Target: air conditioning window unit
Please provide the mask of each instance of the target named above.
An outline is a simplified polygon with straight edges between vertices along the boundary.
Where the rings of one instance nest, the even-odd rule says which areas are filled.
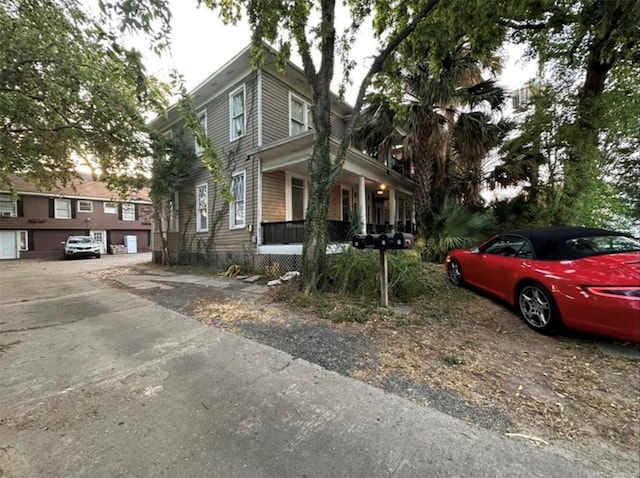
[[[11,211],[2,211],[1,216],[4,217],[12,217],[13,215]]]

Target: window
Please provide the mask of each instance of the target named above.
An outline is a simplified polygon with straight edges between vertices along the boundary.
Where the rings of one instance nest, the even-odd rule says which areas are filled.
[[[19,250],[22,251],[27,251],[29,250],[28,237],[28,232],[23,230],[22,231],[18,231],[19,239]]]
[[[528,87],[523,87],[512,92],[512,105],[515,110],[518,110],[526,108],[529,98],[529,91]]]
[[[291,94],[290,95],[290,113],[290,136],[294,136],[305,132],[311,129],[311,117],[310,106],[307,102]]]
[[[71,207],[71,200],[67,199],[54,199],[54,218],[63,219],[68,219],[72,218]]]
[[[245,112],[245,88],[244,85],[230,94],[230,103],[229,107],[230,111],[230,140],[233,141],[243,136],[244,136],[246,127]]]
[[[107,214],[118,214],[118,203],[114,202],[105,202],[104,205],[104,213]]]
[[[122,206],[122,220],[125,221],[134,221],[136,220],[135,213],[135,205],[130,203],[123,203]]]
[[[79,200],[78,203],[78,211],[81,212],[93,212],[93,205],[92,201],[83,200]]]
[[[231,192],[234,199],[230,203],[230,229],[244,228],[245,224],[245,215],[246,193],[245,183],[246,175],[244,171],[234,175],[231,181]]]
[[[1,194],[0,197],[0,217],[16,217],[16,202],[12,200],[10,195]]]
[[[196,232],[208,232],[208,185],[205,183],[196,186],[196,211],[197,217]]]
[[[173,197],[169,202],[168,207],[169,205],[169,221],[168,230],[172,232],[179,232],[179,204],[178,200],[179,196],[177,191],[175,191]]]
[[[206,109],[198,114],[198,118],[201,125],[204,130],[205,135],[208,135],[207,122],[207,114]],[[195,153],[199,156],[202,152],[203,148],[202,147],[199,143],[196,136],[195,141]]]

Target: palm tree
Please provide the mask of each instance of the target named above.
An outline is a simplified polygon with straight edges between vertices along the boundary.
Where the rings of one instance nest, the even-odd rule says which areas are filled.
[[[418,233],[423,237],[429,237],[432,232],[430,226],[438,216],[448,196],[452,196],[474,209],[480,204],[481,164],[487,153],[502,140],[504,124],[494,122],[491,114],[500,109],[504,101],[504,91],[491,80],[482,80],[481,67],[473,58],[467,44],[461,42],[455,51],[444,57],[436,72],[426,61],[404,68],[399,74],[402,91],[401,104],[393,103],[385,92],[370,95],[355,136],[369,151],[384,155],[390,147],[399,144],[398,131],[403,132],[403,155],[414,164],[416,185],[415,200]],[[467,189],[461,192],[460,181]],[[490,66],[497,70],[496,64]]]

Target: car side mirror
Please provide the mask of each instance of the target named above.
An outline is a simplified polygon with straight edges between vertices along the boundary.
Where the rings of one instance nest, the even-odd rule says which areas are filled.
[[[61,241],[60,244],[62,245],[66,245],[66,241]]]
[[[480,249],[477,247],[472,247],[470,250],[471,253],[476,254],[480,252]]]

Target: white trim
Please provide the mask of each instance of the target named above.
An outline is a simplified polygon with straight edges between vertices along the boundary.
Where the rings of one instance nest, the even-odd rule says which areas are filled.
[[[257,161],[258,176],[256,210],[257,212],[257,223],[255,228],[257,251],[259,254],[259,249],[262,243],[261,231],[262,215],[262,205],[263,185],[262,170],[261,172],[262,160],[258,156]]]
[[[125,202],[124,201],[121,205],[121,220],[124,221],[136,221],[136,212],[135,205],[131,203]],[[127,213],[128,217],[125,217],[125,212]],[[125,211],[125,210],[125,205],[127,209],[127,211]],[[131,216],[132,213],[132,218]]]
[[[47,197],[53,199],[57,198],[60,199],[83,199],[95,201],[120,203],[121,201],[117,199],[101,197],[80,196],[60,194],[50,193],[42,193],[23,191],[18,191],[18,196],[30,196]],[[127,200],[126,202],[134,203],[137,204],[152,205],[152,201],[140,200]],[[0,190],[0,194],[10,194],[10,192],[6,191]]]
[[[309,130],[309,113],[310,103],[306,100],[299,96],[289,91],[289,113],[288,117],[289,125],[289,136],[297,136],[303,134]],[[292,126],[292,101],[293,99],[302,104],[303,108],[303,125],[304,131],[294,134]]]
[[[196,232],[209,232],[209,205],[208,186],[208,182],[203,182],[205,183],[196,184],[195,188],[195,192],[196,226]],[[206,227],[204,228],[200,227],[200,219],[199,198],[198,196],[199,192],[199,188],[204,187],[204,191],[206,194]]]
[[[308,189],[308,179],[304,176],[285,171],[285,221],[292,221],[292,194],[291,179],[294,178],[299,179],[303,181],[303,219],[307,218],[306,217],[306,213],[308,205],[308,198],[309,194]]]
[[[263,143],[263,134],[262,123],[263,115],[262,117],[263,109],[263,103],[262,89],[263,85],[262,76],[262,70],[260,69],[257,73],[257,107],[258,111],[257,126],[258,131],[257,146],[261,147]]]
[[[29,249],[29,238],[28,231],[26,230],[18,230],[17,232],[16,230],[17,236],[17,243],[18,251],[28,251]],[[22,237],[24,234],[24,247],[21,245],[23,244]]]
[[[274,255],[296,255],[301,256],[303,251],[303,244],[288,244],[284,245],[258,245],[258,255],[265,255],[269,254]],[[350,243],[342,243],[338,244],[328,244],[326,250],[327,254],[335,254],[344,252],[350,247]]]
[[[206,108],[197,113],[198,121],[202,124],[201,118],[204,114],[204,124],[205,136],[208,136],[208,114]],[[194,131],[194,144],[195,152],[196,156],[200,156],[202,154],[203,148],[199,145],[197,140],[197,136]]]
[[[246,104],[246,88],[245,84],[243,84],[237,88],[229,93],[229,138],[231,143],[238,140],[246,135],[246,122],[247,118],[246,111],[247,111]],[[243,123],[242,134],[234,137],[233,124],[233,110],[232,105],[234,96],[237,96],[240,91],[242,92],[243,112],[242,110]]]
[[[106,214],[118,214],[118,202],[114,201],[104,201],[103,204],[103,213]],[[107,210],[107,207],[113,207],[113,210]]]
[[[93,213],[93,202],[88,200],[80,200],[80,198],[77,202],[77,212],[88,213]],[[89,210],[85,210],[81,209],[81,203],[85,203],[89,205]]]
[[[246,227],[247,221],[247,205],[246,198],[247,184],[247,180],[246,169],[232,175],[231,180],[231,184],[233,184],[233,180],[237,177],[243,175],[243,194],[242,201],[244,209],[244,218],[241,224],[235,222],[235,205],[237,201],[234,196],[234,201],[229,203],[229,229],[232,230],[242,229]]]
[[[73,218],[71,202],[71,199],[63,198],[54,198],[54,218],[57,219],[71,219]],[[58,215],[58,209],[62,210],[63,209],[58,207],[58,203],[63,201],[68,205],[67,209],[69,214],[68,217],[62,217]]]

